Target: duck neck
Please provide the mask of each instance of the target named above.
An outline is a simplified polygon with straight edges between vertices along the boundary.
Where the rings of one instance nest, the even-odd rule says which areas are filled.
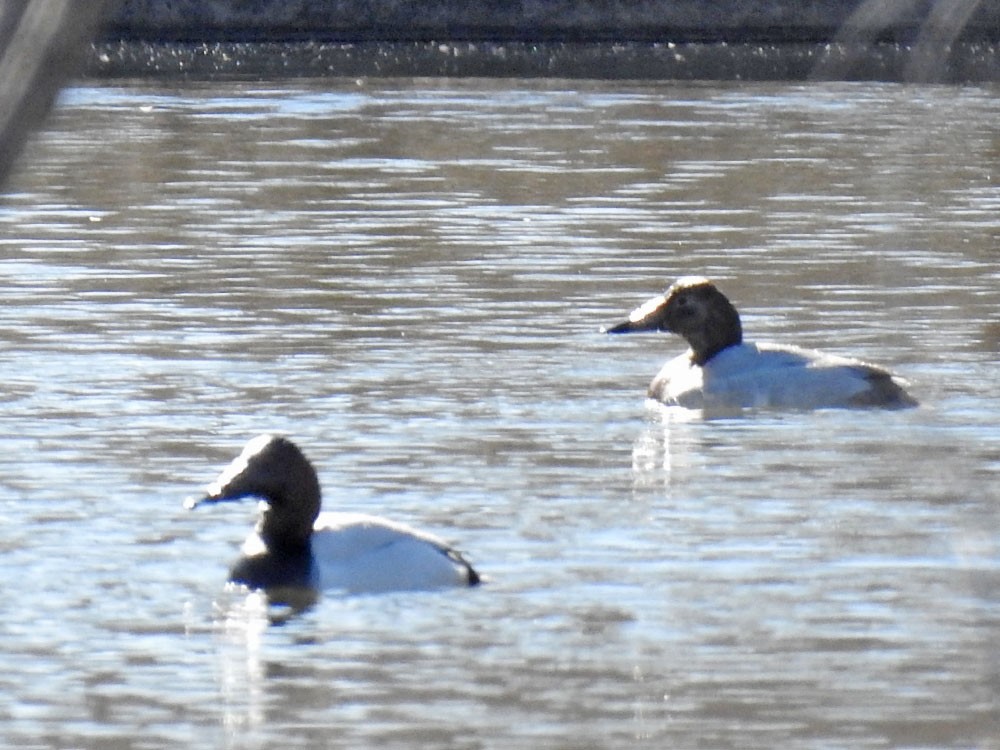
[[[314,524],[320,509],[320,498],[318,481],[306,482],[279,498],[268,498],[264,509],[258,522],[257,531],[268,550],[291,553],[309,549]]]
[[[737,311],[727,300],[725,305],[714,311],[711,319],[708,324],[696,332],[690,332],[685,337],[691,349],[691,360],[699,366],[703,366],[724,349],[741,344],[743,340],[741,322]]]

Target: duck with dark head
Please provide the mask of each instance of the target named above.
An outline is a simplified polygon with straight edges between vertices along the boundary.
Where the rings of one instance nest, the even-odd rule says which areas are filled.
[[[801,409],[840,407],[853,408],[873,407],[896,408],[915,406],[917,401],[906,392],[903,382],[886,369],[860,361],[788,345],[744,342],[740,317],[734,305],[711,281],[703,277],[681,277],[663,294],[651,299],[632,312],[626,321],[605,329],[609,333],[660,331],[678,334],[689,344],[689,351],[667,362],[649,385],[648,396],[666,404],[694,408],[736,408],[767,407]]]
[[[255,437],[207,489],[205,497],[187,502],[187,507],[258,497],[261,509],[255,529],[243,545],[243,553],[230,570],[230,581],[266,591],[286,589],[333,590],[345,593],[370,593],[407,590],[424,590],[478,585],[480,576],[456,549],[434,536],[386,519],[361,513],[321,512],[320,487],[316,471],[300,449],[289,439],[272,434]]]

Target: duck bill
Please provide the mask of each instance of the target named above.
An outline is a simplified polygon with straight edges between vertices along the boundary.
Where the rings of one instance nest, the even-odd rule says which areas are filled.
[[[205,494],[199,498],[188,498],[184,504],[186,508],[193,509],[200,505],[231,501],[237,501],[254,494],[255,484],[249,470],[250,460],[259,450],[256,440],[248,444],[247,448],[224,469],[213,482],[205,488]]]
[[[189,511],[193,510],[202,505],[215,502],[215,500],[207,496],[198,497],[194,496],[188,496],[183,502],[184,509]]]
[[[204,495],[185,498],[184,505],[185,509],[192,510],[203,505],[225,502],[238,501],[249,495],[250,491],[240,486],[239,480],[242,478],[238,475],[230,478],[226,483],[222,483],[223,476],[207,487]]]
[[[604,329],[604,333],[613,334],[643,332],[666,330],[665,325],[665,314],[667,299],[665,295],[660,295],[651,299],[633,311],[626,321]]]
[[[183,507],[187,510],[193,510],[204,505],[210,505],[239,499],[239,497],[235,497],[228,494],[217,494],[210,492],[200,496],[189,496],[184,500]],[[209,490],[213,489],[210,486]]]
[[[650,329],[642,327],[638,327],[631,321],[625,321],[609,327],[602,328],[602,332],[609,334],[615,334],[639,332],[650,330]]]
[[[193,510],[204,505],[212,505],[220,503],[238,501],[248,496],[248,493],[234,494],[227,493],[221,494],[210,494],[199,496],[190,496],[185,499],[182,506],[187,510]]]

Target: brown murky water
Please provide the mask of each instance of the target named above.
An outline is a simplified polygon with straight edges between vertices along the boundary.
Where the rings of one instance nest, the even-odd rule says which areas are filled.
[[[1000,748],[1000,540],[998,530],[1000,299],[1000,102],[996,89],[837,84],[773,85],[416,80],[338,81],[247,84],[112,84],[71,89],[0,203],[1,541],[5,570],[0,738],[17,748],[412,747]],[[187,514],[180,505],[255,433],[288,431],[319,465],[327,507],[380,512],[455,540],[492,581],[477,591],[325,600],[282,627],[269,627],[255,602],[223,590],[226,567],[253,518],[250,504]],[[603,337],[597,330],[684,273],[712,274],[742,310],[747,337],[799,343],[881,362],[908,378],[923,407],[906,412],[757,413],[706,422],[644,405],[644,388],[662,361],[682,347],[673,337]]]

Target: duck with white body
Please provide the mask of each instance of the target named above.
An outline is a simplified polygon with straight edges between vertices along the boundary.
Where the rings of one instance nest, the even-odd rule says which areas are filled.
[[[787,345],[744,343],[740,317],[732,303],[708,279],[701,277],[682,277],[663,294],[650,300],[631,313],[628,320],[607,329],[607,333],[662,331],[678,334],[686,340],[690,348],[687,352],[669,360],[651,382],[647,395],[666,404],[692,408],[736,408],[771,407],[796,409],[870,407],[898,408],[916,406],[916,400],[906,392],[903,381],[881,367],[853,359]]]
[[[242,554],[230,570],[230,581],[256,589],[304,588],[349,593],[374,593],[477,585],[481,578],[459,552],[435,536],[380,517],[357,513],[321,512],[320,485],[313,466],[293,442],[281,436],[262,435],[250,441],[239,455],[208,488],[205,497],[185,503],[189,507],[253,497],[260,499],[260,515],[255,529],[243,545]]]

